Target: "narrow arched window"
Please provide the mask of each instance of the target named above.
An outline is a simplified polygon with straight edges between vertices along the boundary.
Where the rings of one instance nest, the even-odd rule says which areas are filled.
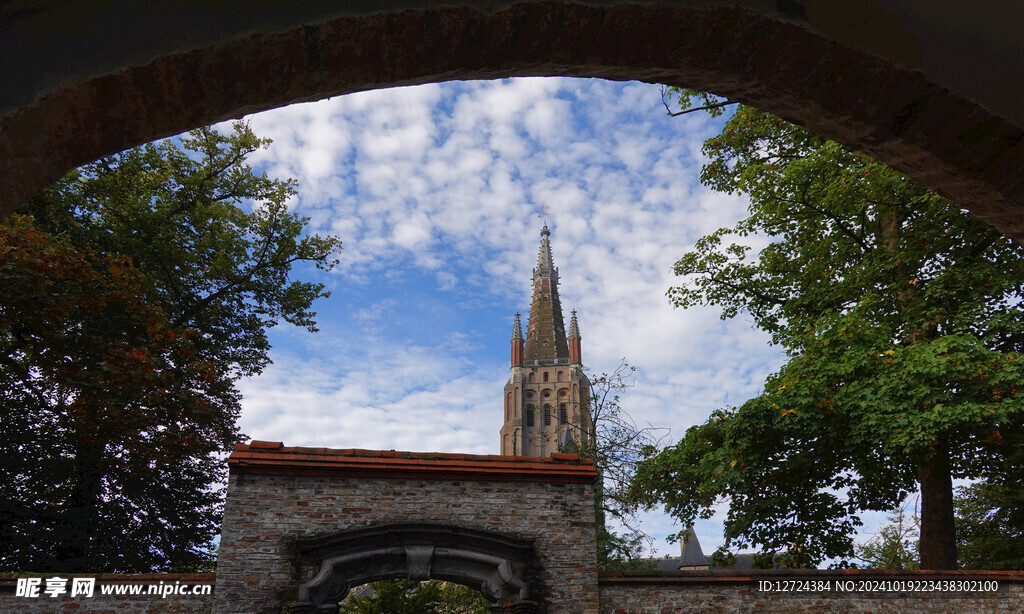
[[[551,409],[549,405],[545,405],[544,410],[544,426],[551,426]]]
[[[559,408],[559,418],[560,424],[564,424],[568,421],[568,417],[567,406],[566,404],[561,404]]]

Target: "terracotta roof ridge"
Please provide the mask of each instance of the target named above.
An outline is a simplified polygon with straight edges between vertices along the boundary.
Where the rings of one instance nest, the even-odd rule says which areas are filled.
[[[479,479],[501,481],[562,481],[584,483],[594,481],[596,474],[592,459],[582,458],[575,454],[556,453],[549,457],[490,455],[477,455],[460,453],[417,452],[388,450],[342,449],[297,446],[288,447],[279,442],[254,441],[249,444],[238,444],[228,460],[231,472],[289,475],[331,475],[359,477],[450,479]]]
[[[251,457],[255,455],[280,457],[289,456],[344,457],[351,458],[409,460],[418,461],[459,461],[469,463],[490,463],[512,464],[516,463],[537,464],[566,464],[593,465],[593,459],[583,458],[574,453],[561,453],[555,452],[548,456],[483,455],[464,453],[402,451],[398,450],[379,450],[352,448],[338,448],[303,446],[285,446],[282,442],[253,440],[247,444],[236,444],[233,451],[241,456]]]

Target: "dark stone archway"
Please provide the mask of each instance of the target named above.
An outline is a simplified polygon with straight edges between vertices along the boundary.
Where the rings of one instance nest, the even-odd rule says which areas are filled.
[[[505,612],[505,603],[517,614],[532,614],[537,607],[531,600],[531,586],[526,579],[532,562],[533,550],[531,542],[480,530],[432,524],[395,524],[346,531],[322,537],[299,540],[296,545],[305,562],[317,568],[316,576],[299,585],[297,599],[290,610],[297,614],[336,613],[338,604],[353,587],[370,582],[403,578],[420,581],[435,579],[459,583],[478,590],[495,605],[494,612]]]
[[[592,460],[559,453],[549,458],[291,447],[278,442],[254,442],[237,446],[228,460],[230,474],[224,510],[214,609],[219,614],[279,614],[296,605],[308,613],[330,611],[345,595],[348,588],[376,580],[402,578],[447,580],[475,588],[497,605],[501,614],[556,613],[599,614],[594,497],[595,469]]]
[[[1006,233],[1024,240],[1024,40],[1019,27],[1021,6],[986,12],[923,0],[868,4],[854,0],[740,1],[517,0],[431,2],[415,0],[333,3],[245,3],[217,0],[196,4],[130,2],[126,0],[25,0],[0,7],[0,151],[0,216],[8,213],[41,188],[75,166],[121,149],[198,126],[292,103],[364,90],[455,79],[487,79],[512,76],[555,75],[669,83],[704,89],[759,106],[875,156],[956,201]]]

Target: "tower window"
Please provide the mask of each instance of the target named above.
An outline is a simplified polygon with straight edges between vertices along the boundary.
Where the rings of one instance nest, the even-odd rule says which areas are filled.
[[[546,371],[543,375],[543,380],[544,382],[548,382],[549,380],[549,373],[547,372]]]
[[[526,426],[530,427],[534,426],[534,410],[532,406],[527,408],[526,415]]]
[[[545,405],[544,410],[544,426],[551,426],[551,410],[550,406]]]
[[[568,420],[568,415],[567,408],[566,404],[561,404],[559,408],[559,418],[560,424],[565,424]]]

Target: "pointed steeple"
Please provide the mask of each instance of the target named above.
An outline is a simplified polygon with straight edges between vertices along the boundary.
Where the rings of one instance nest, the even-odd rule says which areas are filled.
[[[520,314],[516,312],[514,322],[513,333],[511,341],[511,367],[521,367],[523,363],[524,343],[520,319]]]
[[[565,428],[560,443],[561,446],[564,451],[568,451],[572,450],[575,442],[571,432],[571,428]]]
[[[702,550],[692,525],[687,530],[680,545],[681,551],[681,560],[679,564],[680,567],[690,567],[707,565],[708,561]]]
[[[578,324],[576,314],[576,310],[572,310],[571,314],[570,329],[567,341],[568,343],[569,358],[571,364],[581,364],[581,339],[578,328]]]
[[[500,431],[501,453],[505,455],[546,456],[561,448],[567,450],[589,441],[592,424],[589,409],[590,383],[580,364],[580,337],[576,313],[572,313],[570,333],[567,338],[558,289],[558,270],[553,263],[549,229],[545,223],[540,235],[537,265],[533,272],[533,292],[525,337],[519,313],[515,315],[511,343],[511,360],[510,377],[504,387],[504,423]]]
[[[558,289],[558,270],[554,267],[549,239],[550,231],[546,225],[542,228],[537,267],[533,270],[534,286],[526,337],[524,358],[527,365],[569,363],[569,351],[567,343]]]
[[[558,270],[553,266],[553,262],[549,240],[550,231],[545,223],[541,231],[541,241],[538,253],[538,261],[537,266],[533,272],[535,282],[542,278],[558,280]]]

